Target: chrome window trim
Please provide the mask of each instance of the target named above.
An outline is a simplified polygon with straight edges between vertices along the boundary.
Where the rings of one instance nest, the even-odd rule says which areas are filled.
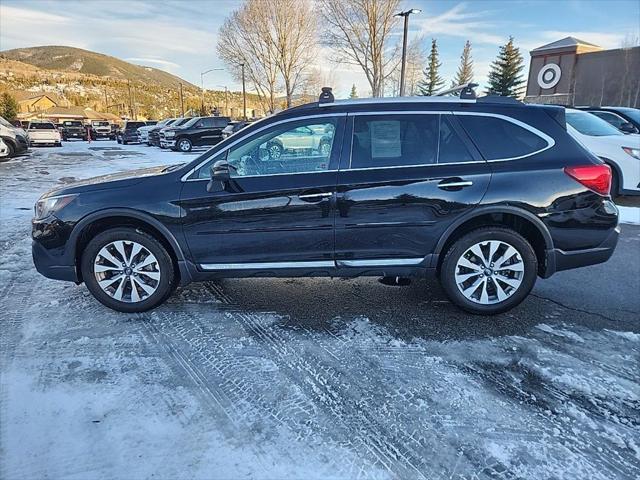
[[[421,264],[425,259],[423,256],[418,258],[408,258],[386,259],[376,259],[354,260],[337,260],[336,263],[338,266],[355,267],[366,267],[389,266],[415,266]]]
[[[329,112],[321,114],[308,115],[292,118],[284,119],[279,121],[271,122],[252,132],[249,136],[251,136],[267,129],[278,125],[292,122],[296,122],[307,119],[334,117],[343,117],[347,116],[347,112],[336,112],[334,113]],[[188,177],[211,160],[211,158],[207,158],[194,167],[193,167],[181,177],[181,182],[205,181],[209,181],[209,179],[188,179]],[[243,176],[238,178],[244,178],[270,176],[281,175],[304,174],[323,173],[337,170],[325,170],[320,172],[301,172],[274,174],[257,175],[249,176]],[[242,141],[247,139],[247,136],[242,136],[229,144],[223,149],[216,154],[221,154],[227,151],[235,145]]]

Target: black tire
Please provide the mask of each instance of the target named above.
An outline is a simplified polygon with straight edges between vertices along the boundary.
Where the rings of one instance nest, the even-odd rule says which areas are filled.
[[[175,144],[175,148],[176,150],[184,153],[189,152],[192,150],[193,145],[190,139],[186,138],[178,138]]]
[[[60,142],[58,142],[53,145],[56,147],[62,147],[62,143]]]
[[[121,144],[121,139],[120,138],[116,138],[117,144]]]
[[[122,139],[122,144],[125,145],[129,144],[128,143],[127,141],[123,140]]]
[[[444,257],[440,270],[440,282],[446,294],[453,303],[462,309],[473,314],[492,315],[506,312],[521,303],[528,295],[535,283],[537,276],[538,264],[535,252],[527,240],[518,233],[509,228],[497,227],[486,227],[471,231],[453,243]],[[467,298],[460,290],[456,282],[456,266],[458,261],[471,247],[480,242],[489,240],[495,240],[506,243],[516,249],[522,259],[524,267],[519,287],[506,299],[497,303],[487,304],[478,303]]]
[[[116,311],[127,313],[134,313],[146,311],[156,307],[165,301],[175,288],[174,265],[170,255],[165,248],[156,238],[142,231],[128,227],[121,227],[112,229],[99,234],[90,241],[82,253],[81,266],[82,277],[87,287],[94,297],[104,305]],[[127,302],[118,300],[104,291],[99,285],[94,272],[94,262],[102,247],[119,240],[136,242],[145,248],[155,256],[161,274],[155,291],[145,299],[138,302]]]
[[[618,173],[616,169],[611,166],[610,166],[612,173],[611,185],[610,194],[611,198],[614,199],[620,195],[620,181]]]
[[[322,141],[319,145],[319,146],[318,150],[321,155],[325,155],[329,156],[331,152],[331,143],[328,141]],[[328,146],[328,152],[323,152],[323,150],[327,149]]]
[[[8,149],[8,155],[4,158],[6,159],[13,158],[16,154],[16,150],[14,146],[8,141],[5,142],[5,143]]]

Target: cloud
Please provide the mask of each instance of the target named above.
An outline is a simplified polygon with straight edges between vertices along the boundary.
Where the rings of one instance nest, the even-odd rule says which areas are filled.
[[[484,44],[499,45],[505,42],[506,35],[498,35],[492,32],[496,27],[495,23],[490,22],[485,19],[491,12],[485,11],[468,11],[468,6],[464,3],[460,3],[440,15],[425,18],[421,18],[417,16],[412,20],[418,28],[421,35],[429,36],[433,37],[437,35],[458,37],[471,40],[473,43]]]
[[[179,64],[169,61],[156,58],[148,58],[132,57],[123,59],[126,61],[143,65],[151,63],[152,64],[156,64],[161,66],[168,70],[174,69],[178,69],[181,67]]]

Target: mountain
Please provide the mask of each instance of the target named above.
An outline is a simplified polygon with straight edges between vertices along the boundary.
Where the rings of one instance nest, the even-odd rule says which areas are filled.
[[[61,46],[43,46],[37,47],[13,49],[0,52],[0,57],[29,64],[42,69],[51,70],[62,72],[87,74],[99,77],[109,77],[113,79],[125,80],[173,88],[179,83],[194,88],[198,88],[176,76],[164,71],[150,67],[132,64],[114,57],[73,47]]]

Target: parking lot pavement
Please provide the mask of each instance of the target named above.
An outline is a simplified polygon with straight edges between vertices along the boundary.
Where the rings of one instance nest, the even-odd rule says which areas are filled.
[[[497,317],[474,317],[455,309],[434,282],[416,281],[405,287],[384,286],[375,279],[244,279],[196,284],[180,290],[163,306],[146,314],[122,315],[98,305],[84,287],[48,280],[36,274],[30,259],[29,221],[33,204],[42,191],[72,179],[138,167],[187,161],[191,156],[140,146],[118,146],[112,141],[37,150],[31,157],[0,164],[0,438],[0,478],[373,478],[501,478],[632,479],[640,476],[640,256],[640,227],[625,224],[615,256],[605,264],[562,273],[538,283],[532,295],[518,308]]]

